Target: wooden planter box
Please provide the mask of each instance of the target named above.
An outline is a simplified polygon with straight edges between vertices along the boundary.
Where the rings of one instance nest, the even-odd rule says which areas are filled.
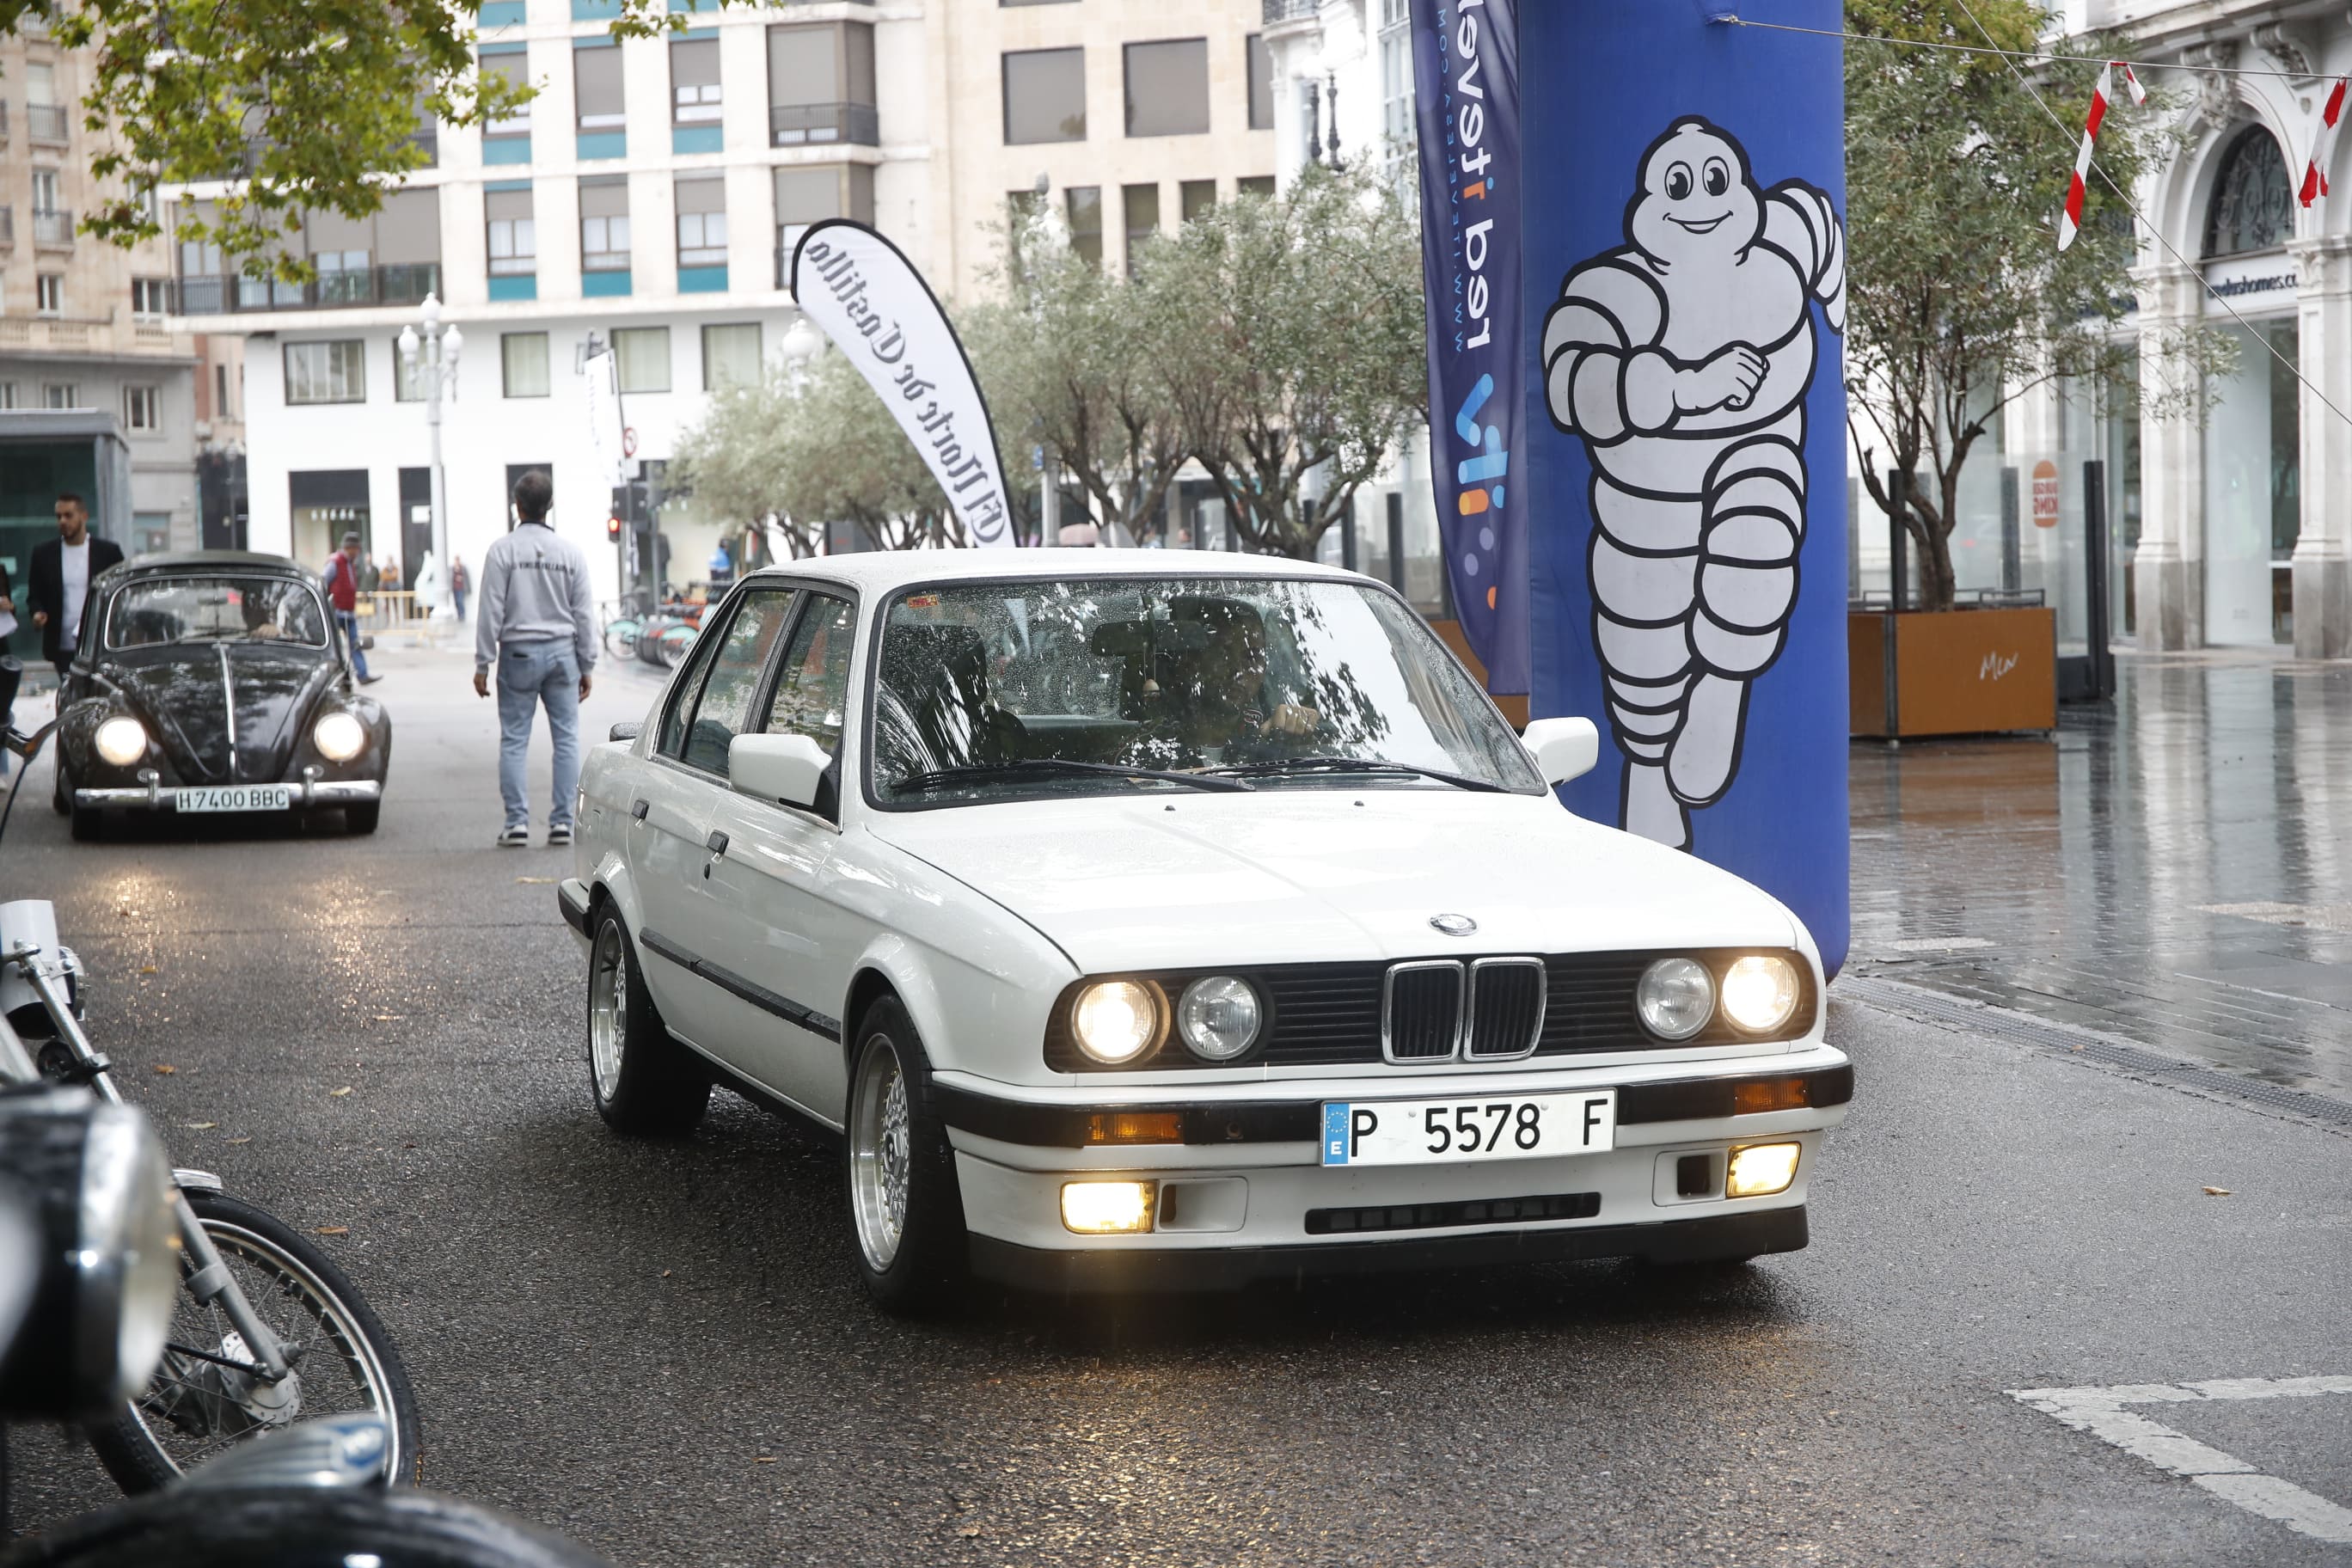
[[[1896,738],[2055,729],[2056,713],[2055,611],[2047,607],[1958,609],[1942,612],[1849,612],[1850,732],[1858,736]]]

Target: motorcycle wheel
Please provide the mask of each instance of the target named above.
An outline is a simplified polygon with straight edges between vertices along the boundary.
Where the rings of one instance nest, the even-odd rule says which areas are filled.
[[[365,1561],[389,1568],[604,1568],[604,1560],[577,1544],[485,1508],[428,1492],[280,1488],[218,1490],[194,1486],[122,1503],[75,1519],[25,1543],[7,1560],[13,1568],[234,1568],[262,1564],[343,1564]]]
[[[224,1392],[217,1365],[170,1349],[144,1393],[89,1433],[104,1467],[125,1492],[136,1495],[167,1486],[184,1473],[246,1440],[299,1417],[373,1411],[390,1426],[385,1474],[391,1485],[414,1485],[421,1464],[416,1399],[410,1379],[383,1324],[339,1267],[311,1242],[259,1208],[223,1194],[197,1191],[185,1195],[246,1298],[287,1347],[299,1382],[298,1407],[275,1412],[276,1420],[257,1422],[252,1412],[259,1401],[240,1402]],[[236,1358],[232,1325],[219,1305],[200,1306],[184,1287],[175,1302],[168,1343]]]

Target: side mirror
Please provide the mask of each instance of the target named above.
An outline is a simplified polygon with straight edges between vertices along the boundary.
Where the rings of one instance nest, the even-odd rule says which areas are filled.
[[[1532,721],[1522,732],[1522,742],[1535,761],[1547,784],[1555,785],[1577,778],[1593,769],[1599,759],[1600,736],[1595,723],[1585,718],[1563,717]]]
[[[741,793],[804,808],[814,806],[822,778],[833,759],[812,737],[796,734],[750,733],[734,735],[730,743],[729,764],[732,787]]]
[[[641,735],[644,727],[643,721],[623,721],[613,724],[608,732],[608,739],[613,742],[634,742]]]

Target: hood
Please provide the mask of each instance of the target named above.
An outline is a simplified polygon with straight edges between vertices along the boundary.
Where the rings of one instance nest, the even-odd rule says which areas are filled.
[[[1087,973],[1147,968],[1750,944],[1804,945],[1792,915],[1762,890],[1693,857],[1574,816],[1551,797],[1378,788],[1008,803],[869,816],[873,835],[953,877],[1039,928]],[[1478,928],[1465,937],[1444,936],[1429,923],[1439,913],[1468,915]]]
[[[108,658],[100,675],[151,729],[183,780],[207,783],[275,782],[284,778],[303,718],[338,673],[338,665],[326,650],[283,647],[262,643],[212,643],[140,651]],[[235,769],[231,769],[230,715],[234,714]]]

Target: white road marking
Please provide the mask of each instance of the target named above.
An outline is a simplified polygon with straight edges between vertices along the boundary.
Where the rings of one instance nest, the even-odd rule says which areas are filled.
[[[1893,940],[1878,944],[1886,951],[1908,953],[1927,953],[1985,949],[1993,945],[1990,939],[1964,936]]]
[[[2315,1376],[2282,1379],[2220,1379],[2199,1382],[2008,1391],[2013,1398],[2180,1477],[2245,1510],[2322,1542],[2352,1545],[2352,1510],[2283,1479],[2255,1471],[2254,1467],[2126,1408],[2131,1405],[2352,1394],[2352,1376]]]
[[[2267,901],[2197,905],[2198,912],[2229,915],[2277,925],[2301,927],[2334,932],[2352,932],[2352,904],[2317,904],[2303,905]]]

